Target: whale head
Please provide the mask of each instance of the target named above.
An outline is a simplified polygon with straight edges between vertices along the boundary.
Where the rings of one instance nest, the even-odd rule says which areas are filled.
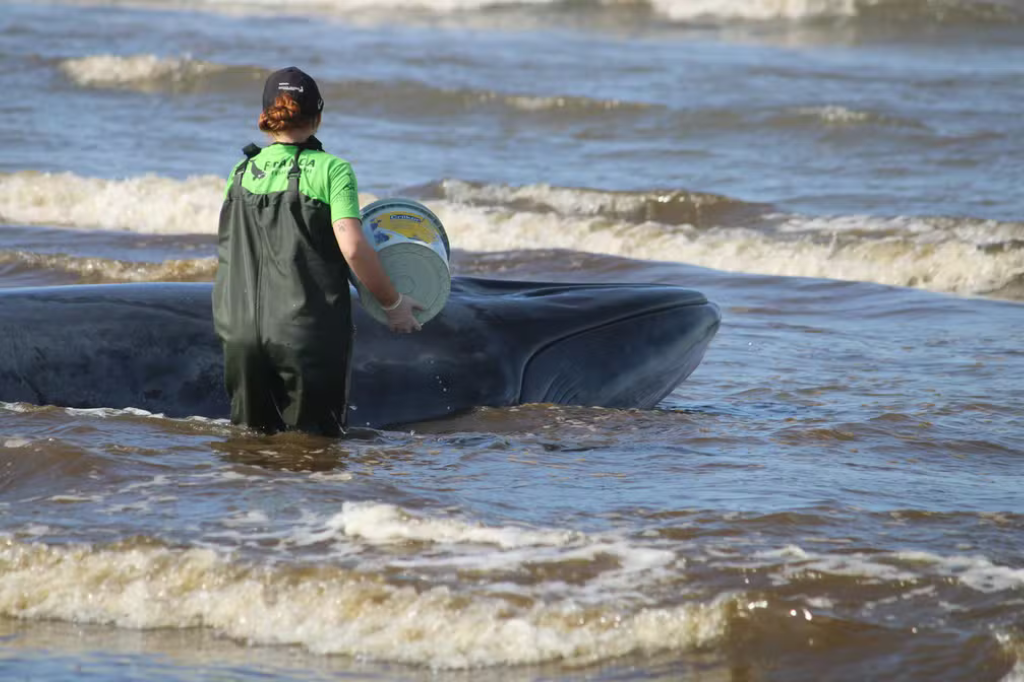
[[[697,367],[721,320],[718,308],[698,292],[668,285],[543,283],[455,277],[451,297],[445,310],[415,335],[394,335],[375,322],[360,324],[362,312],[357,311],[357,335],[353,398],[357,410],[349,415],[354,426],[380,423],[377,415],[385,413],[397,423],[456,413],[474,406],[502,407],[527,403],[545,403],[622,408],[653,408]]]
[[[491,305],[492,323],[505,328],[504,336],[515,336],[524,355],[517,403],[548,403],[626,408],[649,408],[655,406],[697,367],[720,324],[720,310],[699,292],[674,286],[630,284],[531,284],[519,282]]]

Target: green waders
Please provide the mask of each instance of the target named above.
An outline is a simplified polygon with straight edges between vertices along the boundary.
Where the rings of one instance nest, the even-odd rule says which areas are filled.
[[[334,237],[329,205],[299,193],[299,157],[304,149],[321,149],[313,138],[297,148],[288,177],[287,190],[258,195],[242,187],[242,177],[260,148],[250,144],[244,150],[247,159],[240,165],[221,211],[219,227],[219,260],[213,296],[214,323],[224,348],[226,388],[231,398],[231,421],[268,432],[293,429],[334,436],[344,432],[353,330],[347,266]]]

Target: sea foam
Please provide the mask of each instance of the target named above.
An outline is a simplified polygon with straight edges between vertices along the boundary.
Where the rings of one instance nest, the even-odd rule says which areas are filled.
[[[958,9],[961,13],[983,17],[998,13],[999,3],[973,3],[969,0],[946,3],[933,3],[923,0],[637,0],[628,3],[618,0],[584,0],[573,5],[577,11],[590,12],[612,7],[621,12],[634,8],[639,12],[653,11],[656,15],[671,21],[715,20],[722,21],[799,21],[821,19],[849,19],[883,8],[901,15],[940,19],[952,9]],[[401,9],[428,14],[449,14],[486,10],[491,8],[540,7],[562,4],[562,0],[411,0],[228,0],[195,0],[185,3],[174,0],[138,0],[143,3],[164,7],[196,7],[216,11],[263,13],[309,13],[346,15],[354,12],[371,13]],[[1008,10],[1001,15],[1012,15]]]
[[[111,624],[130,629],[207,627],[220,634],[252,643],[300,645],[315,653],[339,654],[449,669],[562,661],[572,664],[590,663],[633,653],[650,653],[706,645],[723,636],[731,604],[728,599],[659,608],[635,608],[623,603],[584,607],[570,600],[456,590],[449,587],[389,582],[384,576],[328,566],[265,566],[244,563],[210,550],[125,545],[104,548],[33,545],[8,539],[0,547],[0,613],[10,617]]]
[[[441,184],[441,198],[426,203],[441,219],[456,249],[489,252],[535,249],[565,249],[654,261],[682,262],[726,271],[872,282],[963,294],[985,294],[1013,284],[1024,270],[1024,224],[955,218],[844,216],[818,217],[751,214],[749,228],[729,212],[752,212],[756,207],[713,195],[650,192],[624,193],[534,185],[519,188],[449,181]],[[31,172],[0,175],[0,222],[159,234],[215,234],[226,180],[211,175],[179,180],[150,175],[116,180]],[[165,266],[185,280],[199,278],[211,268],[209,260]],[[668,224],[646,218],[658,214],[659,195],[677,203],[662,214],[669,220],[693,220]],[[71,259],[69,270],[87,269],[89,264]],[[375,197],[365,194],[359,198],[364,205]],[[119,267],[132,280],[130,267]]]

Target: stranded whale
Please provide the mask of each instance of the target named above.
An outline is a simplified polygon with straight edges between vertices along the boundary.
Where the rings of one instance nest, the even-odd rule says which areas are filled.
[[[352,426],[382,427],[441,417],[478,406],[506,406],[534,402],[613,407],[652,408],[697,367],[720,322],[719,309],[698,292],[666,285],[537,283],[455,277],[446,309],[415,335],[395,335],[368,316],[357,302],[352,303],[356,330],[349,419]],[[0,401],[79,407],[133,407],[170,416],[227,417],[229,404],[223,386],[222,353],[212,327],[210,283],[152,283],[91,285],[0,290]]]

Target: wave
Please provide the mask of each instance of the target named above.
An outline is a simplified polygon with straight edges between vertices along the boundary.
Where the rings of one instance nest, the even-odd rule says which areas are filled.
[[[771,117],[767,122],[778,127],[842,127],[875,126],[926,130],[927,126],[920,121],[892,116],[877,112],[853,109],[837,105],[824,105],[813,107],[803,107],[786,110]]]
[[[425,186],[426,202],[443,222],[456,249],[485,252],[539,249],[565,249],[654,261],[682,262],[726,271],[863,281],[961,294],[1000,294],[1013,298],[1024,269],[1024,223],[947,217],[797,216],[772,213],[770,208],[715,195],[676,191],[617,192],[536,185],[514,187],[450,180]],[[0,222],[160,234],[215,234],[225,180],[211,176],[178,180],[153,176],[108,181],[74,175],[21,172],[0,176]],[[201,260],[167,267],[184,269],[184,276],[201,277],[207,267]],[[71,260],[57,266],[88,270],[88,262]],[[140,277],[162,272],[158,267],[140,270]],[[132,266],[114,264],[114,271],[129,272]],[[363,206],[375,197],[360,195]]]
[[[451,179],[415,188],[416,193],[429,198],[442,199],[459,205],[496,207],[534,213],[554,213],[579,217],[598,217],[636,223],[652,221],[668,225],[690,225],[698,227],[726,223],[735,223],[762,213],[771,207],[741,201],[720,195],[682,190],[660,190],[635,192],[598,190],[583,188],[556,187],[544,184],[517,186],[477,183]]]
[[[1012,0],[651,0],[651,5],[664,16],[678,21],[704,19],[763,21],[778,20],[800,21],[813,20],[852,20],[914,22],[938,24],[1024,22],[1024,10]]]
[[[210,175],[177,180],[151,175],[119,180],[112,180],[80,176],[70,173],[42,173],[25,171],[0,175],[0,222],[129,231],[143,233],[215,233],[226,179]]]
[[[992,253],[954,234],[930,231],[928,219],[909,218],[890,221],[869,217],[838,218],[839,230],[830,229],[830,219],[794,219],[787,224],[795,231],[800,224],[807,229],[792,235],[744,227],[697,230],[688,226],[667,226],[654,223],[630,224],[601,219],[568,219],[561,216],[491,211],[441,205],[433,207],[447,228],[454,244],[471,251],[500,251],[530,248],[565,249],[621,256],[640,260],[681,262],[725,271],[870,282],[967,295],[997,293],[1024,270],[1024,249]],[[841,233],[850,223],[863,227],[863,233]],[[1006,224],[1006,230],[1017,231],[1024,229],[1020,224]],[[902,230],[897,234],[885,234],[891,228]],[[913,234],[920,226],[922,235]]]
[[[214,91],[224,86],[226,81],[240,80],[250,82],[259,80],[259,74],[248,68],[227,66],[189,58],[160,57],[151,54],[127,56],[119,56],[106,54],[63,60],[58,63],[59,70],[72,82],[82,87],[125,89],[146,92],[175,91]]]
[[[399,544],[411,541],[422,543],[486,544],[508,549],[543,546],[556,547],[566,546],[583,538],[580,533],[557,530],[530,530],[512,527],[494,527],[472,524],[453,519],[421,517],[410,515],[394,505],[374,503],[344,503],[342,512],[331,520],[330,527],[348,537],[357,538],[379,545]]]
[[[447,115],[464,111],[496,109],[528,115],[563,115],[576,119],[595,116],[640,114],[661,107],[647,103],[597,99],[563,94],[547,95],[505,93],[489,90],[435,88],[417,81],[395,81],[349,80],[345,81],[321,81],[320,85],[325,98],[340,107],[377,108],[393,114],[406,114],[418,116]],[[149,93],[240,92],[249,93],[260,86],[271,71],[258,67],[217,64],[188,57],[161,57],[151,54],[121,56],[103,54],[62,60],[56,66],[73,84],[83,88],[126,90]],[[410,101],[417,103],[411,112]]]
[[[1013,667],[999,682],[1024,682],[1024,638],[1015,633],[1001,632],[996,632],[996,638],[1000,645],[1009,657],[1015,662]]]
[[[791,20],[830,18],[844,18],[856,16],[859,8],[858,0],[650,0],[651,6],[663,15],[675,20],[724,19],[765,21],[782,19]]]
[[[676,22],[726,23],[743,22],[835,22],[889,25],[897,23],[909,26],[977,24],[1003,25],[1024,23],[1024,8],[1014,0],[273,0],[244,0],[228,3],[223,0],[133,0],[133,5],[177,9],[242,12],[257,14],[291,14],[338,15],[363,21],[394,20],[394,11],[399,10],[428,15],[451,15],[486,12],[541,11],[555,10],[560,14],[590,15],[611,13],[619,18]],[[98,0],[100,4],[123,4],[123,0]]]
[[[255,644],[301,646],[314,653],[342,655],[450,669],[563,661],[573,664],[591,663],[629,654],[679,650],[708,645],[723,635],[732,604],[727,600],[648,609],[620,601],[588,606],[569,599],[546,599],[511,590],[462,589],[388,581],[383,575],[331,566],[252,565],[207,549],[171,549],[143,540],[105,547],[58,547],[7,539],[0,548],[0,614],[14,618],[108,624],[135,629],[203,627],[222,635]]]
[[[22,271],[36,271],[40,270],[55,271],[73,275],[77,283],[92,283],[174,281],[211,281],[216,274],[217,260],[213,257],[194,259],[176,259],[157,263],[137,262],[96,257],[80,257],[64,254],[48,254],[23,251],[0,251],[0,266],[8,266],[0,269],[5,278]]]

